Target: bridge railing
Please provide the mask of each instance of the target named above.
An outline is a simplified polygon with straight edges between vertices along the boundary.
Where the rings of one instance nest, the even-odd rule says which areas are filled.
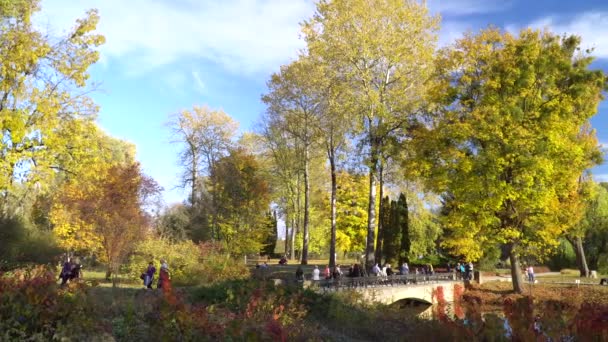
[[[422,274],[394,275],[388,276],[351,277],[343,277],[336,279],[331,279],[313,280],[310,286],[320,288],[324,290],[330,290],[362,288],[386,286],[398,286],[424,284],[451,281],[457,280],[456,279],[453,273],[437,273],[432,275]]]

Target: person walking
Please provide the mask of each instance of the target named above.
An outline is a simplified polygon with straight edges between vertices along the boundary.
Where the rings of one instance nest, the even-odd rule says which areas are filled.
[[[529,282],[534,283],[535,281],[535,277],[534,270],[532,266],[529,266],[528,269],[528,278]]]
[[[170,278],[170,274],[168,266],[166,260],[162,259],[161,262],[161,267],[159,273],[159,279],[157,284],[157,288],[161,288],[162,290],[166,292],[171,290]]]
[[[154,266],[153,262],[151,260],[148,265],[147,269],[145,273],[144,284],[145,288],[152,289],[152,286],[156,269]]]
[[[69,257],[68,257],[66,262],[63,265],[60,275],[60,279],[62,280],[61,285],[65,285],[70,278],[72,274],[72,271],[73,265]]]
[[[317,265],[316,264],[312,272],[312,280],[320,280],[320,271]]]
[[[331,277],[331,273],[330,269],[328,265],[327,264],[324,270],[323,275],[325,279],[330,279]]]
[[[400,271],[401,275],[408,275],[409,273],[409,267],[407,263],[408,262],[404,262],[401,267]]]
[[[298,266],[298,267],[295,274],[297,282],[298,281],[303,281],[304,279],[303,274],[304,274],[303,270],[301,266]]]

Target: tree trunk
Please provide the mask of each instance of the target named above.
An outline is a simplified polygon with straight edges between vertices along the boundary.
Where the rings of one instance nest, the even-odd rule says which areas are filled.
[[[289,216],[289,212],[287,208],[285,211],[285,235],[284,252],[284,256],[286,259],[289,254],[289,221],[290,217]],[[288,206],[287,204],[286,208]]]
[[[308,255],[309,233],[309,223],[310,195],[310,191],[308,163],[309,153],[308,148],[305,149],[304,172],[304,185],[305,189],[304,196],[304,212],[303,235],[303,239],[302,254],[301,265],[308,265]]]
[[[367,237],[365,254],[366,266],[369,269],[371,269],[375,263],[374,247],[375,245],[375,221],[376,217],[375,213],[376,191],[376,180],[377,164],[377,160],[373,158],[372,164],[370,167],[369,178],[370,185],[369,194],[368,217]]]
[[[331,210],[330,208],[331,216],[331,230],[330,253],[330,258],[329,265],[332,270],[336,263],[336,214],[337,192],[337,181],[335,159],[335,154],[331,146],[329,152],[328,150],[330,164],[331,178],[331,197],[330,202]]]
[[[301,198],[300,175],[299,171],[296,180],[296,207],[295,224],[293,227],[292,236],[293,240],[292,249],[292,259],[296,259],[295,239],[297,234],[300,230],[301,218]]]
[[[296,259],[295,258],[295,239],[297,232],[297,227],[296,218],[294,217],[292,217],[292,225],[290,241],[291,245],[289,258],[292,260]]]
[[[382,262],[382,252],[384,236],[384,227],[383,212],[384,208],[383,193],[383,165],[381,161],[379,164],[379,196],[380,200],[379,207],[378,230],[376,245],[375,256],[375,260],[380,263]]]
[[[193,155],[192,161],[191,176],[192,185],[191,190],[191,203],[193,207],[196,207],[198,202],[197,197],[197,193],[198,165],[198,159],[196,153],[197,153],[195,149],[191,146],[190,150]]]
[[[511,265],[511,272],[513,288],[513,291],[517,293],[523,293],[523,283],[524,283],[522,271],[520,265],[519,258],[514,251],[515,247],[512,243],[508,246],[509,252],[509,257]]]
[[[407,195],[402,193],[403,203],[403,222],[400,222],[401,226],[401,237],[399,255],[399,265],[401,265],[405,262],[409,261],[408,258],[410,248],[409,229],[409,209],[407,199]]]
[[[586,259],[585,250],[584,252],[582,237],[578,236],[574,238],[568,238],[568,240],[573,246],[575,252],[577,265],[580,273],[580,277],[589,277],[590,273],[588,265]]]

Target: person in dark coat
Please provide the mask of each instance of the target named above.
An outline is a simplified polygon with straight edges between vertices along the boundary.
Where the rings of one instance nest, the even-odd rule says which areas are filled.
[[[73,265],[69,258],[68,259],[63,265],[60,275],[60,279],[62,280],[61,285],[65,285],[70,278],[71,278]]]

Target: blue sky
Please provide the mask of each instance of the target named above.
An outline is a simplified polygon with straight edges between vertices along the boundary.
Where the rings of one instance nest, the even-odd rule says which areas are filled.
[[[44,0],[36,22],[56,34],[65,31],[89,8],[99,8],[101,19],[98,31],[106,36],[107,42],[101,49],[102,60],[92,68],[92,79],[100,84],[100,90],[92,95],[100,107],[99,124],[111,135],[134,143],[145,172],[155,178],[165,189],[165,202],[179,202],[187,196],[177,187],[180,170],[177,163],[178,146],[170,144],[170,132],[164,125],[170,114],[202,104],[223,109],[241,124],[241,130],[251,129],[264,109],[259,97],[265,90],[265,82],[281,65],[293,60],[304,44],[299,37],[299,23],[314,13],[314,2],[308,0]],[[582,36],[584,47],[594,47],[598,59],[594,66],[608,71],[608,1],[602,0],[526,0],[428,0],[429,8],[443,17],[440,44],[446,45],[468,30],[477,30],[491,24],[512,31],[525,27],[549,28],[558,33],[574,33]],[[592,122],[604,147],[608,148],[608,101],[604,101]],[[608,181],[608,163],[593,169],[596,179]]]

